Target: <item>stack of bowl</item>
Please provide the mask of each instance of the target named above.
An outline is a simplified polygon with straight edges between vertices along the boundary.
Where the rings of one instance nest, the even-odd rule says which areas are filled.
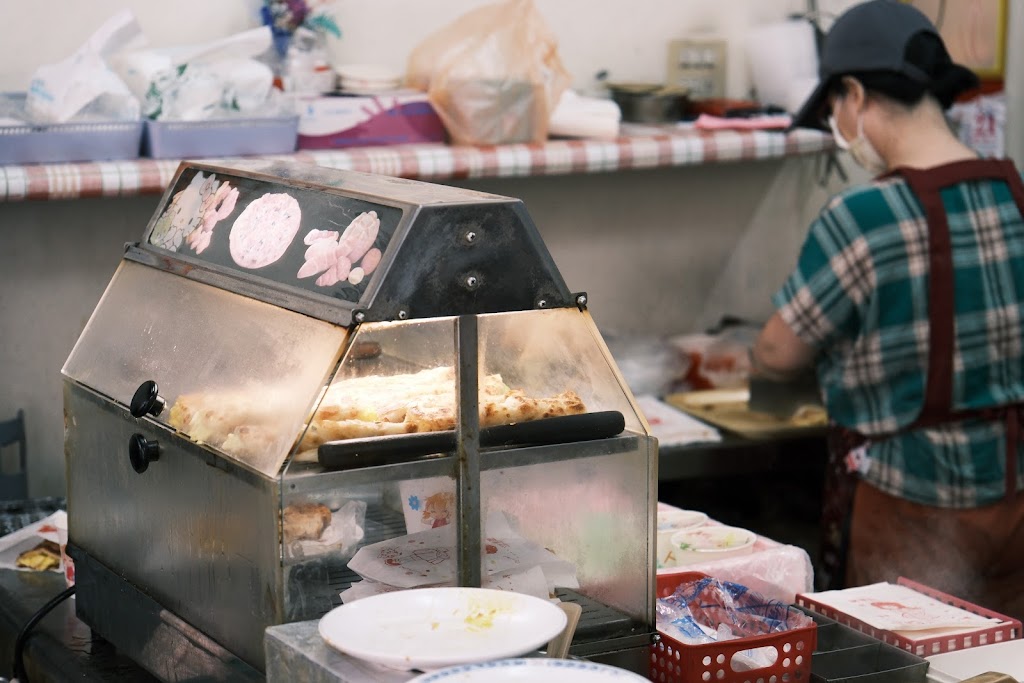
[[[334,67],[339,79],[339,87],[343,92],[358,95],[373,95],[385,92],[393,91],[400,88],[402,83],[402,74],[398,71],[382,65],[364,64],[352,64]]]
[[[670,546],[678,566],[707,562],[726,558],[751,554],[757,537],[753,532],[742,528],[719,525],[703,525],[699,527],[680,530],[673,534],[670,540]]]
[[[678,554],[673,547],[672,538],[677,532],[698,528],[704,525],[708,520],[708,516],[703,512],[673,508],[658,509],[657,528],[657,569],[678,566]]]

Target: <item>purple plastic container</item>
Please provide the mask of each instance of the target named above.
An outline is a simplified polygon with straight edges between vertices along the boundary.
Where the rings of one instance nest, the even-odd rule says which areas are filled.
[[[0,164],[18,164],[117,160],[138,158],[143,127],[143,121],[126,121],[120,122],[0,126]]]
[[[224,119],[200,121],[147,121],[143,138],[143,155],[153,158],[170,158],[177,159],[290,153],[296,150],[298,122],[298,116],[270,118]]]

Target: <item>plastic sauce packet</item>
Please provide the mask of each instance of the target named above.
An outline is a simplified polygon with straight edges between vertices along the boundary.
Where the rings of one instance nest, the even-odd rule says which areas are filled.
[[[701,644],[715,642],[717,638],[709,634],[694,620],[692,616],[685,616],[672,621],[664,630],[675,639],[686,644]]]

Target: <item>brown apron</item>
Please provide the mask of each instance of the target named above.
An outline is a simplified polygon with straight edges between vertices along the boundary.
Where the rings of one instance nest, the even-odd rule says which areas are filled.
[[[834,589],[843,587],[852,503],[857,477],[847,462],[848,454],[859,447],[889,438],[898,433],[970,419],[1000,420],[1006,423],[1006,496],[1015,495],[1017,482],[1017,446],[1023,435],[1024,403],[965,410],[952,410],[952,372],[955,340],[954,285],[951,242],[947,216],[940,192],[944,188],[968,181],[1005,180],[1020,213],[1024,217],[1024,185],[1012,161],[977,159],[951,163],[931,170],[899,168],[881,177],[902,176],[923,207],[928,229],[929,271],[929,349],[925,393],[921,411],[913,422],[898,432],[867,436],[833,423],[828,432],[828,460],[824,485],[819,589]]]

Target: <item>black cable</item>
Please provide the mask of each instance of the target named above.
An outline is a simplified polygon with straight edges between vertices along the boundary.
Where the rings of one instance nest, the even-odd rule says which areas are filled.
[[[23,657],[25,645],[31,631],[39,621],[58,605],[75,593],[75,586],[70,586],[47,602],[32,616],[18,634],[15,645],[13,667],[14,677],[21,683],[30,683],[24,667]]]

